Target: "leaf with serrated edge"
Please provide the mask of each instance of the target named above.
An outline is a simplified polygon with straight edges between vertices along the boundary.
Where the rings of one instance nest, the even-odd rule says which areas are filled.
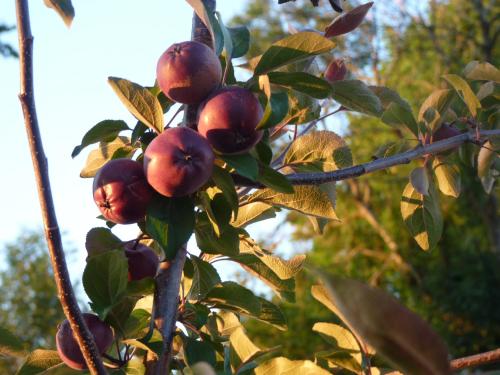
[[[295,192],[294,194],[289,194],[277,193],[270,189],[263,189],[256,192],[249,197],[249,203],[258,201],[276,206],[295,210],[304,214],[335,220],[339,220],[327,194],[322,191],[318,186],[294,186]]]
[[[398,369],[407,374],[418,375],[438,374],[442,375],[451,374],[448,357],[448,351],[445,344],[439,336],[431,329],[429,325],[418,316],[404,307],[394,298],[381,290],[370,287],[358,281],[325,276],[323,278],[326,289],[330,297],[349,323],[361,337],[376,349],[378,354],[384,357]]]
[[[48,369],[52,367],[57,365],[62,362],[57,351],[49,350],[37,349],[28,355],[28,356],[23,364],[19,369],[15,375],[30,375],[39,374]]]
[[[288,375],[329,375],[330,373],[326,370],[318,366],[311,361],[307,360],[291,360],[284,357],[278,357],[265,362],[255,368],[255,375],[275,375],[279,374]]]
[[[333,99],[345,107],[350,110],[368,114],[377,117],[382,113],[382,103],[376,94],[364,83],[358,80],[340,80],[332,83],[332,93],[331,95]]]
[[[481,108],[481,104],[476,96],[466,81],[459,76],[454,74],[449,74],[442,76],[455,90],[466,105],[470,113],[474,118],[477,114],[477,109]]]
[[[221,280],[216,269],[209,263],[204,261],[196,256],[191,256],[190,259],[193,265],[194,269],[194,276],[193,281],[190,292],[190,300],[199,300],[203,299],[206,295],[213,287],[221,282]]]
[[[163,132],[164,124],[163,111],[160,103],[157,97],[152,94],[149,90],[133,82],[123,79],[115,77],[109,77],[108,82],[111,86],[119,98],[131,113],[135,117],[140,121],[158,133]]]
[[[465,77],[470,80],[481,80],[492,81],[500,83],[500,71],[494,66],[487,62],[472,61],[465,67],[464,72]]]
[[[235,227],[243,228],[253,223],[275,217],[275,210],[272,206],[265,203],[259,202],[252,203],[246,204],[239,208],[238,213],[236,218],[232,220],[230,224]]]
[[[461,187],[461,181],[459,168],[455,165],[447,164],[443,157],[436,156],[433,162],[433,169],[437,180],[437,184],[439,189],[443,194],[456,198],[460,195]]]
[[[63,20],[66,26],[70,27],[75,15],[75,11],[73,6],[71,0],[44,0],[45,5],[50,8],[54,9]]]
[[[403,193],[401,201],[401,211],[403,219],[412,236],[423,250],[428,250],[433,248],[439,240],[441,236],[443,228],[443,221],[434,186],[430,183],[429,195],[425,196],[417,192],[414,188],[411,183],[408,183]]]
[[[98,147],[98,148],[90,152],[88,156],[84,167],[80,173],[80,177],[85,178],[89,178],[94,177],[97,172],[106,162],[112,159],[115,152],[119,149],[129,144],[130,141],[129,138],[120,136],[113,141],[109,143],[101,142]]]
[[[285,156],[284,163],[299,171],[310,172],[327,172],[352,166],[352,155],[350,149],[342,138],[335,133],[330,131],[315,131],[299,137],[292,143]]]
[[[276,42],[267,50],[263,54],[255,68],[254,75],[261,75],[277,69],[285,65],[302,60],[306,58],[327,52],[335,47],[335,43],[314,32],[300,32],[296,34],[288,36]]]
[[[124,121],[120,120],[105,120],[100,122],[90,129],[83,137],[80,145],[75,147],[72,153],[72,158],[76,157],[84,148],[91,144],[96,143],[100,141],[106,142],[110,142],[116,138],[121,131],[130,129]]]

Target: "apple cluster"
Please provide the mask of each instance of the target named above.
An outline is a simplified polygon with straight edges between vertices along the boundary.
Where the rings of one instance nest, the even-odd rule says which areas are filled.
[[[145,217],[147,208],[156,193],[169,197],[180,197],[193,194],[205,184],[211,176],[216,153],[221,154],[237,154],[246,152],[261,140],[262,132],[256,129],[263,115],[263,110],[256,96],[249,90],[236,86],[222,87],[222,69],[219,59],[212,49],[199,42],[188,41],[172,45],[161,56],[157,65],[157,83],[164,94],[171,100],[179,103],[198,106],[198,119],[195,130],[189,127],[175,127],[166,129],[148,143],[141,161],[124,158],[110,160],[98,171],[93,182],[93,198],[104,218],[116,224],[127,224],[139,222]],[[124,243],[124,251],[128,261],[129,282],[155,276],[159,265],[159,258],[151,248],[135,241]],[[56,337],[57,349],[62,361],[74,369],[86,369],[86,364],[67,320],[60,324]],[[84,314],[84,318],[101,354],[107,351],[114,339],[112,328],[93,314]]]
[[[195,105],[199,107],[196,130],[186,127],[168,128],[152,140],[145,150],[142,165],[138,162],[130,159],[114,159],[105,164],[95,176],[93,187],[94,199],[102,214],[106,219],[119,224],[126,224],[138,222],[145,216],[147,206],[156,192],[167,197],[180,197],[192,194],[202,187],[211,176],[216,153],[223,154],[233,154],[244,153],[254,146],[262,138],[262,132],[256,129],[263,115],[263,110],[256,96],[249,90],[235,86],[225,87],[221,86],[222,70],[219,59],[212,49],[202,43],[194,41],[172,44],[161,56],[157,65],[157,83],[164,94],[173,101],[184,104]]]

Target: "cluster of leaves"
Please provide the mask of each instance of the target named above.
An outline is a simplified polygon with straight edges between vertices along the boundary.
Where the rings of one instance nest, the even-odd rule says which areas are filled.
[[[385,123],[421,139],[433,134],[444,122],[488,122],[492,128],[498,126],[496,116],[498,71],[488,64],[472,63],[464,74],[469,80],[487,80],[475,93],[460,76],[445,76],[452,88],[435,92],[424,103],[416,119],[406,101],[390,88],[369,86],[357,79],[328,82],[307,70],[315,57],[330,52],[336,45],[330,38],[348,33],[360,24],[372,3],[364,4],[338,17],[326,27],[324,35],[314,32],[297,32],[274,43],[261,56],[253,57],[243,66],[253,73],[247,81],[237,81],[232,59],[245,56],[249,47],[249,31],[244,27],[227,28],[218,13],[211,12],[201,0],[187,0],[211,32],[215,50],[224,68],[224,83],[248,88],[255,92],[266,111],[258,128],[264,131],[264,138],[251,152],[240,155],[217,155],[213,176],[195,195],[181,198],[157,198],[149,206],[145,220],[139,223],[140,240],[155,248],[163,259],[170,261],[194,233],[201,253],[189,255],[184,267],[178,319],[180,326],[174,341],[174,367],[181,369],[205,362],[220,373],[261,374],[292,372],[318,374],[341,370],[357,372],[370,366],[370,358],[377,352],[396,368],[415,374],[449,373],[446,346],[423,322],[385,294],[353,281],[325,278],[325,286],[313,288],[313,295],[335,313],[347,327],[320,322],[313,328],[333,346],[331,351],[316,354],[316,361],[294,361],[278,356],[279,348],[261,349],[251,342],[241,325],[242,316],[262,321],[278,329],[286,329],[286,319],[278,306],[232,281],[222,281],[213,263],[222,260],[234,262],[263,281],[283,300],[294,301],[294,277],[302,269],[305,258],[300,255],[286,261],[260,246],[244,228],[250,224],[273,217],[282,208],[305,214],[320,231],[329,220],[339,220],[335,211],[335,184],[292,186],[285,174],[297,172],[328,172],[352,166],[351,151],[341,137],[331,131],[319,131],[297,136],[278,154],[277,141],[295,127],[318,121],[322,99],[333,99],[344,110],[379,118]],[[108,353],[126,361],[116,373],[141,374],[145,372],[142,355],[159,356],[162,349],[162,339],[152,320],[154,280],[128,281],[127,261],[123,249],[124,242],[111,232],[112,223],[108,227],[94,228],[88,234],[86,244],[88,256],[82,282],[92,310],[114,328],[117,345]],[[73,152],[73,158],[89,145],[99,144],[89,155],[80,177],[92,177],[108,160],[125,157],[140,160],[149,142],[165,129],[164,116],[174,106],[156,87],[145,87],[125,79],[109,77],[110,86],[138,121],[132,128],[122,120],[104,120],[88,131]],[[439,189],[445,194],[458,195],[457,171],[437,156],[433,162],[413,172],[403,195],[402,212],[409,229],[421,247],[428,249],[436,243],[442,228],[433,180],[427,169],[432,163]],[[19,373],[71,374],[54,351],[39,351],[29,355]],[[481,151],[478,157],[486,188],[498,171],[497,154]],[[233,178],[235,174],[264,185],[261,190],[237,192]],[[0,347],[13,348],[8,334]],[[386,157],[392,147],[386,147],[381,153]],[[494,146],[481,148],[492,151]]]

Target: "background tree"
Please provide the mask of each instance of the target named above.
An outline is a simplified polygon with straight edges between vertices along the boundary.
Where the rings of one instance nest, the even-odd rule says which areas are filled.
[[[0,326],[7,329],[21,338],[26,345],[25,349],[31,351],[39,347],[55,347],[55,335],[58,325],[64,317],[58,298],[44,236],[40,231],[25,230],[15,240],[4,245],[1,251],[3,262],[0,272],[0,287],[2,291],[0,298]],[[0,357],[0,374],[14,374],[20,363],[10,357]],[[70,255],[72,250],[68,249]]]
[[[7,43],[2,42],[2,40],[0,40],[0,55],[7,58],[8,57],[13,57],[17,58],[18,54],[14,47]],[[6,33],[15,29],[15,27],[0,22],[0,38],[3,33]]]
[[[338,204],[337,209],[342,222],[329,224],[320,237],[305,218],[294,213],[288,214],[288,220],[295,224],[295,240],[313,240],[314,246],[308,257],[313,264],[352,277],[360,278],[381,286],[399,296],[403,303],[429,320],[449,344],[453,354],[458,355],[494,348],[500,343],[500,325],[496,318],[500,312],[500,278],[494,270],[500,266],[499,255],[498,187],[495,194],[486,195],[470,164],[469,148],[464,146],[459,156],[462,173],[462,194],[458,200],[441,197],[445,226],[442,239],[433,251],[425,253],[420,250],[407,231],[401,229],[402,222],[398,198],[407,182],[410,167],[401,167],[346,182],[337,186]],[[335,57],[347,57],[353,78],[369,79],[373,84],[389,86],[410,100],[415,109],[434,89],[439,88],[440,77],[447,73],[460,73],[469,60],[486,60],[495,65],[500,64],[500,49],[496,41],[500,32],[499,3],[492,1],[452,1],[431,1],[425,6],[409,1],[392,4],[377,4],[369,22],[339,41],[339,46],[332,52]],[[266,44],[288,33],[288,26],[305,25],[322,30],[329,23],[329,4],[313,9],[304,1],[284,7],[267,0],[253,1],[242,16],[236,17],[234,22],[252,24],[253,52],[257,55]],[[383,156],[378,149],[381,145],[393,144],[392,150],[417,145],[417,139],[404,139],[402,134],[376,119],[357,115],[348,115],[345,135],[357,162],[369,161],[374,155]],[[263,335],[259,323],[249,322],[246,327],[260,343],[270,347],[283,342],[285,354],[304,359],[311,350],[301,345],[305,341],[322,345],[310,329],[300,329],[305,323],[310,328],[317,319],[317,311],[306,298],[304,303],[283,306],[290,320],[290,332]],[[326,120],[323,126],[337,131],[341,128],[336,120]],[[297,287],[308,292],[310,280],[300,278],[307,284]],[[292,333],[294,324],[302,334]],[[435,81],[439,86],[428,85]]]

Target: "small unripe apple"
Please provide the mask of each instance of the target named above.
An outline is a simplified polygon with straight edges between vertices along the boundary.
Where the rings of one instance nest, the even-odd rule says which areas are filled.
[[[148,145],[144,154],[144,171],[148,182],[159,193],[168,197],[179,197],[188,195],[193,193],[206,183],[211,176],[215,157],[208,141],[195,131],[186,127],[167,128]]]
[[[125,252],[128,262],[128,277],[129,281],[135,281],[143,279],[147,277],[155,278],[159,264],[159,259],[154,250],[147,246],[140,243],[136,244],[134,240],[125,244]]]
[[[325,72],[324,77],[327,81],[332,82],[342,80],[346,77],[347,73],[347,68],[343,59],[335,59],[330,62]]]
[[[128,224],[136,222],[140,220],[145,216],[146,208],[152,197],[153,191],[147,182],[143,171],[141,165],[137,162],[130,159],[114,159],[107,162],[99,171],[96,175],[93,182],[93,197],[102,214],[106,219],[119,224]]]
[[[78,370],[82,370],[87,368],[83,355],[72,331],[68,320],[64,320],[59,326],[56,335],[56,344],[58,353],[62,361],[70,368]],[[85,313],[84,312],[83,317],[89,330],[94,338],[98,350],[101,355],[106,352],[113,342],[114,338],[113,332],[109,325],[100,320],[99,317],[93,314]]]
[[[222,76],[222,69],[218,58],[212,49],[202,43],[194,41],[185,41],[187,42],[177,43],[172,45],[162,54],[158,62],[156,71],[158,85],[167,97],[176,102],[187,104],[195,104],[204,100],[210,93],[214,89],[219,86]]]
[[[256,130],[256,127],[262,119],[263,113],[262,107],[254,94],[250,91],[246,89],[238,87],[228,87],[215,92],[202,106],[199,114],[198,125],[198,132],[207,139],[214,149],[219,152],[225,154],[234,154],[246,152],[262,139],[262,131]]]

